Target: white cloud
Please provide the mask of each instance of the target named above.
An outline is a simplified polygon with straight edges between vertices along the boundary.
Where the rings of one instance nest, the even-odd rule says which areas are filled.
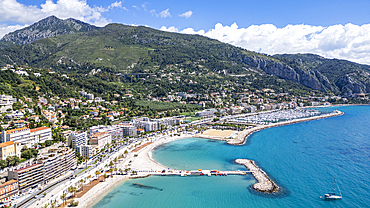
[[[136,5],[131,6],[137,10],[140,10],[140,7]]]
[[[127,11],[127,8],[126,8],[122,6],[122,2],[120,0],[119,2],[117,1],[108,6],[108,10],[111,9],[115,8],[119,8],[123,9]]]
[[[158,17],[160,15],[157,14],[155,9],[153,9],[149,12],[153,15],[151,16],[155,16]]]
[[[189,34],[197,34],[209,37],[214,39],[250,50],[270,54],[295,53],[314,53],[329,58],[345,59],[359,63],[370,64],[370,35],[370,24],[358,25],[351,24],[341,25],[333,25],[328,27],[305,25],[288,25],[282,28],[278,28],[274,25],[270,24],[256,25],[252,25],[246,28],[239,28],[236,23],[229,26],[218,23],[215,28],[206,32],[203,30],[196,31],[192,28],[187,28],[181,31],[174,27],[162,27],[161,30],[173,32],[177,32]]]
[[[147,7],[146,6],[150,3],[146,2],[142,4],[141,3],[141,7],[145,10],[143,11],[147,11]]]
[[[16,30],[18,30],[28,26],[29,25],[14,25],[10,26],[4,25],[0,25],[0,38],[1,38],[5,35]]]
[[[178,16],[188,18],[192,16],[193,12],[192,11],[188,11],[186,12],[181,14]]]
[[[124,9],[121,1],[116,1],[106,8],[96,6],[92,7],[87,4],[86,0],[58,0],[55,4],[53,0],[45,0],[45,3],[39,5],[30,5],[28,6],[19,2],[16,0],[0,0],[0,22],[5,22],[9,21],[16,22],[22,24],[30,24],[48,16],[53,15],[63,19],[68,18],[73,18],[93,24],[98,26],[102,26],[106,25],[109,21],[101,15],[111,9],[116,8],[120,8]]]
[[[159,13],[160,17],[164,18],[171,17],[172,17],[169,11],[169,7],[168,9],[164,10],[163,11]]]
[[[168,28],[164,26],[163,25],[160,29],[160,30],[168,32],[179,32],[178,28],[177,28],[173,26],[172,26]]]

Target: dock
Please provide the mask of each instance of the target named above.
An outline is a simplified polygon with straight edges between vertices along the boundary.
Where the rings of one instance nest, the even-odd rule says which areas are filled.
[[[173,169],[168,170],[164,169],[165,170],[155,170],[157,171],[151,170],[135,170],[135,171],[137,175],[131,175],[130,178],[140,178],[147,177],[151,175],[164,176],[172,176],[170,175],[177,176],[218,176],[237,175],[243,175],[250,174],[253,172],[251,171],[243,171],[239,170],[233,171],[227,171],[207,170],[200,170],[202,169],[194,170],[171,170]]]
[[[259,183],[254,184],[253,187],[256,191],[268,193],[271,193],[278,192],[280,188],[270,179],[264,171],[257,166],[253,160],[245,159],[236,159],[235,162],[239,164],[243,165],[251,172],[254,177],[258,182]]]

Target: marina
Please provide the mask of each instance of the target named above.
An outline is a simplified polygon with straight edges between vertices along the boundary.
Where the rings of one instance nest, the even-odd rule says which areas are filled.
[[[265,129],[269,128],[274,127],[292,124],[302,122],[332,117],[335,116],[343,115],[343,112],[336,110],[335,110],[331,113],[302,118],[298,118],[296,119],[283,121],[275,123],[263,124],[258,124],[246,129],[238,134],[238,136],[234,139],[232,139],[228,140],[227,144],[234,145],[241,145],[245,143],[248,136],[255,132]],[[240,122],[234,121],[238,123]]]

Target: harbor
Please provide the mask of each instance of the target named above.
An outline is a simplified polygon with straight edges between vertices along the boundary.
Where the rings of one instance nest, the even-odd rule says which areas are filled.
[[[299,118],[295,117],[295,118],[291,120],[287,120],[274,123],[262,124],[254,124],[254,126],[246,129],[239,133],[237,137],[233,139],[228,140],[227,144],[234,145],[243,145],[246,141],[249,135],[250,135],[255,132],[265,129],[269,128],[274,127],[292,124],[302,122],[320,119],[326,118],[343,115],[343,112],[336,110],[331,113],[302,118]],[[240,121],[233,121],[237,123]],[[271,116],[268,117],[271,119]]]

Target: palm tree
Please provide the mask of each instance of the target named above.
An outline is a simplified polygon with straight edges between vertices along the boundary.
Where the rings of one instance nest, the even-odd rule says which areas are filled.
[[[86,178],[89,179],[91,178],[91,175],[90,175]],[[90,181],[90,186],[91,184],[91,179]]]
[[[120,167],[118,171],[120,172],[121,176],[123,171]]]
[[[98,176],[102,173],[101,172],[97,170],[95,173],[97,176],[98,179],[100,177]]]
[[[109,171],[111,174],[111,178],[112,176],[112,174],[114,169],[112,168],[110,168]]]
[[[111,168],[114,164],[113,161],[110,161],[109,165]]]
[[[107,177],[107,175],[106,174],[102,175],[104,176],[104,182]]]
[[[82,179],[78,182],[80,182],[79,186],[82,188],[83,191],[83,186],[84,180]]]
[[[68,188],[68,192],[72,194],[74,190],[73,188],[75,187],[71,186]]]
[[[59,197],[62,199],[63,203],[64,206],[66,199],[66,194],[64,193]]]
[[[55,199],[51,204],[51,208],[56,208],[56,205],[57,201]]]

